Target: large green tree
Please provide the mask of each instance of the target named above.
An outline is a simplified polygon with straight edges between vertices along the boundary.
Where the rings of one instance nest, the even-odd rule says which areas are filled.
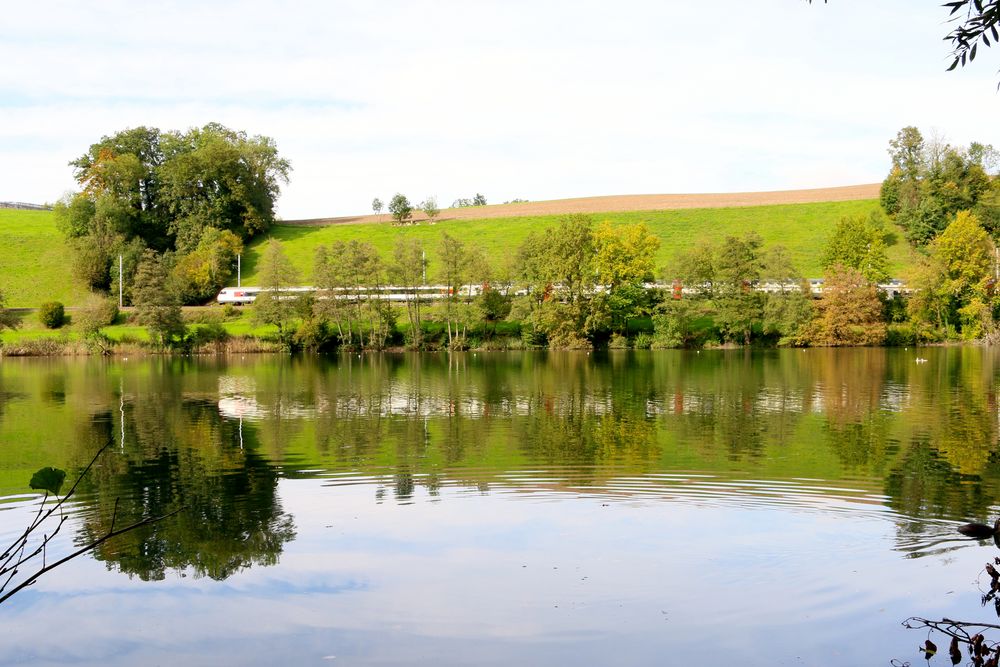
[[[716,290],[714,299],[716,308],[716,324],[727,339],[750,344],[753,326],[762,319],[763,297],[755,288],[761,277],[763,264],[760,252],[763,241],[752,231],[743,238],[727,237],[718,251],[716,258]]]
[[[959,331],[963,337],[971,339],[994,335],[993,307],[997,267],[997,249],[989,235],[982,227],[974,214],[962,210],[946,229],[930,246],[930,255],[915,277],[914,284],[916,291],[909,304],[910,316],[918,322],[936,326],[945,336],[950,331]]]
[[[885,212],[903,227],[910,242],[918,246],[925,246],[941,233],[959,210],[974,210],[992,229],[995,225],[1000,232],[1000,184],[991,179],[987,171],[994,166],[992,146],[974,142],[966,149],[949,145],[939,141],[925,142],[917,127],[904,127],[890,143],[889,153],[894,165],[882,185],[880,200]]]
[[[233,130],[216,123],[182,132],[165,132],[149,127],[131,128],[106,137],[91,145],[86,153],[70,163],[82,190],[56,205],[56,215],[73,248],[77,271],[92,289],[107,289],[117,271],[117,255],[129,253],[136,257],[144,248],[188,254],[204,244],[210,230],[227,230],[245,240],[267,229],[275,219],[274,207],[282,183],[287,182],[290,164],[278,155],[273,139]],[[128,250],[138,244],[139,253]]]
[[[868,281],[875,284],[886,281],[889,277],[885,242],[884,237],[877,220],[873,216],[868,218],[857,216],[842,218],[824,249],[823,260],[824,269],[839,264],[845,267],[858,270]]]

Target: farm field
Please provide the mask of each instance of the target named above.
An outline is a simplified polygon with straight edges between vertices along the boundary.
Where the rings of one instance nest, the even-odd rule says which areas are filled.
[[[800,270],[808,277],[822,276],[821,256],[824,245],[840,219],[846,216],[865,215],[878,210],[878,200],[864,200],[743,207],[611,212],[590,214],[596,222],[609,221],[613,224],[645,222],[662,241],[656,260],[659,267],[668,266],[678,255],[702,242],[720,241],[729,235],[741,236],[752,230],[757,232],[767,245],[780,243],[786,246]],[[362,239],[373,243],[387,259],[397,236],[413,236],[423,241],[427,251],[429,281],[436,271],[438,241],[442,231],[483,248],[492,262],[506,262],[529,233],[557,223],[562,215],[457,220],[442,220],[434,224],[423,223],[399,227],[386,222],[380,224],[350,223],[315,226],[280,224],[272,228],[270,236],[281,241],[288,256],[299,270],[303,282],[309,282],[314,252],[318,246],[339,240]],[[916,258],[899,229],[894,229],[895,242],[888,249],[892,275],[903,277]],[[254,285],[256,278],[256,267],[263,239],[249,246],[243,261],[243,285]]]
[[[488,205],[476,207],[450,208],[441,210],[437,220],[499,218],[562,215],[573,213],[591,214],[636,211],[655,211],[700,208],[723,208],[878,199],[880,183],[810,189],[734,193],[614,195]],[[368,215],[289,220],[287,224],[320,225],[354,223],[380,223],[389,220],[388,212],[377,215]],[[427,218],[420,210],[414,210],[414,220]]]
[[[591,204],[643,206],[652,201],[668,204],[663,198],[674,198],[677,209],[589,212],[595,221],[616,224],[644,222],[663,241],[656,259],[659,267],[668,266],[680,253],[702,242],[716,242],[728,235],[742,235],[755,230],[767,244],[784,243],[800,270],[808,277],[822,276],[821,258],[823,246],[839,220],[844,216],[865,215],[879,209],[877,200],[867,199],[727,207],[683,208],[692,201],[712,206],[721,201],[742,203],[762,201],[781,195],[790,200],[820,193],[830,197],[867,194],[868,185],[819,191],[794,191],[783,193],[756,193],[756,199],[745,195],[654,195],[631,197],[601,197],[459,209],[463,215],[491,215],[497,211],[562,209],[562,213],[508,217],[480,217],[441,219],[434,224],[422,223],[396,228],[384,215],[382,223],[362,222],[319,225],[282,223],[274,226],[269,236],[283,242],[286,253],[298,269],[303,283],[310,283],[315,248],[339,240],[361,239],[372,242],[388,260],[397,236],[411,236],[424,241],[428,259],[428,280],[436,280],[437,248],[442,231],[482,247],[494,264],[508,261],[529,232],[557,224],[563,214],[582,211]],[[71,256],[51,212],[0,209],[0,285],[8,307],[36,307],[46,301],[59,301],[71,307],[82,302],[87,292],[71,272]],[[888,252],[893,276],[905,278],[916,257],[896,228]],[[257,264],[264,239],[258,239],[247,248],[243,258],[243,285],[252,285],[257,279]]]

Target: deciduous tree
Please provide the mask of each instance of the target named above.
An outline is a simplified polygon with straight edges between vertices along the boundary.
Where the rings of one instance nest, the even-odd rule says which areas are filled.
[[[299,278],[298,272],[285,254],[281,242],[271,238],[265,245],[260,261],[259,274],[259,283],[260,291],[253,305],[253,315],[258,322],[275,325],[281,338],[289,333],[287,327],[298,312],[298,301],[286,292],[288,288],[297,285]]]
[[[398,193],[391,198],[388,209],[393,219],[397,225],[401,225],[409,221],[412,215],[412,206],[406,196]]]
[[[817,315],[809,327],[807,337],[811,344],[823,346],[855,346],[878,345],[885,341],[886,326],[882,319],[883,308],[876,289],[858,270],[835,265],[827,275],[823,287],[823,293],[817,307]]]
[[[876,284],[886,281],[889,277],[886,247],[881,229],[874,216],[867,218],[858,216],[842,218],[836,228],[833,235],[827,243],[823,255],[823,267],[829,268],[839,264],[845,267],[858,270],[869,282]]]
[[[410,341],[412,347],[418,348],[422,345],[423,339],[420,295],[418,288],[423,284],[424,264],[424,251],[422,243],[418,239],[399,236],[393,250],[393,263],[389,269],[394,281],[406,290],[407,296],[406,306],[409,319],[411,336]]]

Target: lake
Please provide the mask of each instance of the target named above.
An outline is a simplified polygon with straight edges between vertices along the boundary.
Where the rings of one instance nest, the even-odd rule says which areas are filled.
[[[40,502],[27,481],[42,466],[58,466],[75,477],[103,445],[111,443],[82,481],[47,557],[49,562],[115,527],[182,508],[178,514],[105,542],[94,551],[54,569],[2,605],[1,664],[60,665],[193,664],[660,665],[664,664],[845,665],[923,662],[917,649],[928,633],[901,627],[907,616],[999,622],[982,567],[1000,553],[992,541],[966,540],[954,531],[961,522],[996,518],[1000,493],[998,353],[990,348],[956,348],[662,352],[397,354],[284,358],[2,359],[0,366],[0,535],[9,544],[31,520]],[[949,664],[945,650],[931,664]]]

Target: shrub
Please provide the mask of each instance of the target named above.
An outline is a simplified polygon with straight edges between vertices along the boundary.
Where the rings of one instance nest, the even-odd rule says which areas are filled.
[[[633,347],[636,349],[650,349],[653,342],[653,337],[651,334],[643,332],[638,334],[635,338]]]
[[[82,307],[74,316],[74,323],[84,336],[89,336],[97,333],[102,327],[114,324],[118,317],[119,312],[115,301],[93,294],[87,300]]]
[[[629,344],[627,338],[619,333],[613,333],[607,345],[609,349],[629,349]]]
[[[65,312],[63,304],[59,302],[48,302],[41,305],[38,310],[38,317],[40,321],[46,328],[53,329],[59,329],[65,322]]]
[[[911,346],[917,344],[917,330],[912,324],[890,324],[887,328],[885,343],[886,346]]]
[[[292,336],[293,346],[299,349],[316,351],[320,349],[331,342],[334,338],[325,321],[314,318],[309,318],[302,321]]]

